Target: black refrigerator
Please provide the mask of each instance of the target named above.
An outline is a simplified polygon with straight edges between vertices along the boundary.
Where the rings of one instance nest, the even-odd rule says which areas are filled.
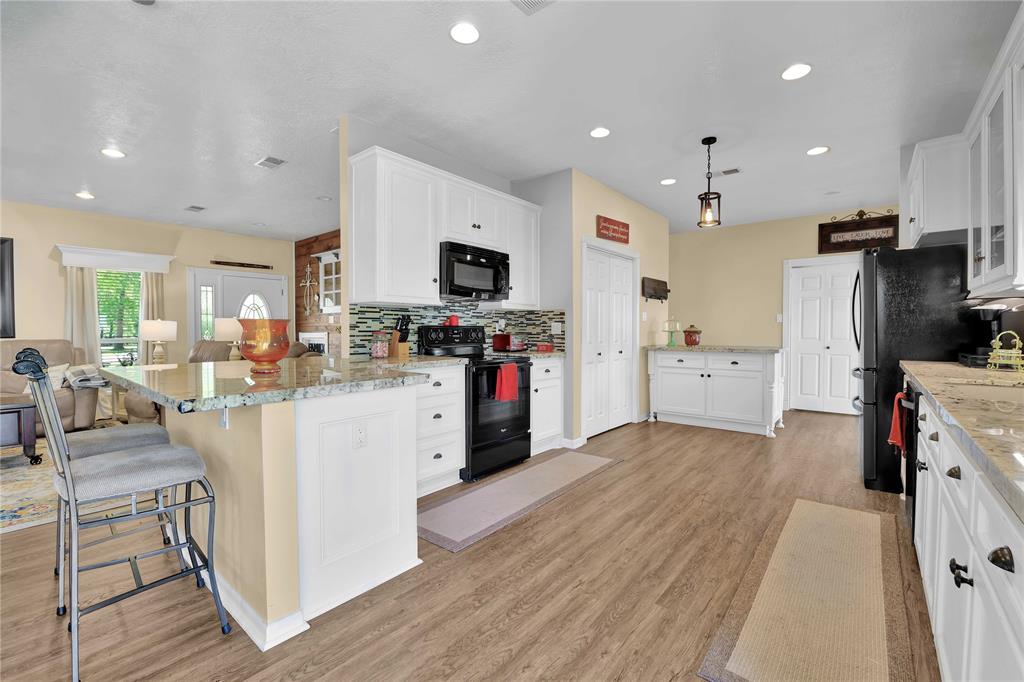
[[[988,344],[988,327],[969,308],[974,304],[967,301],[966,248],[962,244],[903,250],[889,248],[869,249],[862,252],[859,273],[855,281],[852,312],[855,338],[862,355],[862,367],[854,370],[854,375],[863,381],[861,395],[854,399],[855,408],[860,410],[860,456],[862,474],[866,488],[895,493],[903,492],[900,456],[888,442],[895,395],[903,388],[903,378],[899,366],[899,360],[956,361],[958,353]]]

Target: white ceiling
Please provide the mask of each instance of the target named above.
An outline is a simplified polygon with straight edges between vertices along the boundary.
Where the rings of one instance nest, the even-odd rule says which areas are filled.
[[[337,226],[337,203],[316,200],[321,194],[337,198],[337,137],[330,132],[340,114],[349,113],[514,180],[575,167],[669,216],[674,231],[693,228],[705,161],[699,138],[717,134],[713,168],[741,167],[744,174],[716,180],[726,225],[896,202],[899,146],[960,130],[1020,2],[557,2],[529,17],[509,2],[158,2],[148,7],[129,2],[2,2],[2,196],[14,200],[284,238],[300,238]],[[476,24],[482,36],[476,45],[460,46],[448,38],[449,25],[465,18]],[[814,64],[813,74],[787,83],[778,74],[797,60]],[[266,153],[289,161],[275,172],[252,166]],[[108,142],[124,148],[129,157],[115,162],[97,154]],[[593,141],[587,132],[598,124],[612,129],[611,137]],[[831,145],[832,153],[812,158],[803,153],[814,145]],[[98,197],[91,202],[72,197],[85,186]],[[190,203],[209,207],[200,215],[183,211]],[[672,188],[658,185],[668,175],[680,180]]]

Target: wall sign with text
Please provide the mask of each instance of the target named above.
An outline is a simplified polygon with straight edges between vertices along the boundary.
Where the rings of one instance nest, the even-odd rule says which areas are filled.
[[[625,244],[629,244],[629,224],[603,216],[597,214],[596,221],[596,236],[600,238]]]
[[[884,247],[898,247],[899,239],[899,214],[880,215],[873,217],[866,217],[866,212],[858,211],[857,213],[841,220],[833,218],[832,222],[819,224],[818,254],[858,251],[869,248]]]

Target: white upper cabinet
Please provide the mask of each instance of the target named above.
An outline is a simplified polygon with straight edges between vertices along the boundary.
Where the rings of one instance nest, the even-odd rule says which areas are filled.
[[[968,201],[964,190],[967,182],[967,147],[962,136],[956,135],[920,143],[916,146],[911,163],[908,180],[909,215],[908,220],[912,242],[916,246],[924,246],[934,243],[948,243],[949,239],[944,233],[952,231],[962,231],[968,222]]]
[[[501,302],[501,308],[537,308],[539,301],[539,225],[540,207],[378,147],[372,147],[350,158],[350,302],[362,304],[404,304],[439,305],[439,242],[454,241],[510,253],[510,301]]]

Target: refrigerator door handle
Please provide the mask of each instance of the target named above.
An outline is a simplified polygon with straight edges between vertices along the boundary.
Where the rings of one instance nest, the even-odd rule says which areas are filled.
[[[856,275],[851,298],[851,322],[857,350],[861,351],[861,345],[857,327],[857,294],[860,283],[860,272],[859,269]]]

